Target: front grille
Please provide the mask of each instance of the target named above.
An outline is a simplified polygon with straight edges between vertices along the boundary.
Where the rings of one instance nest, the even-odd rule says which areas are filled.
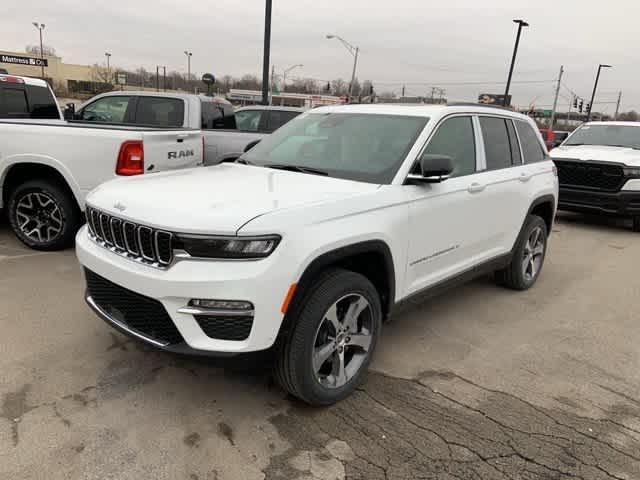
[[[606,191],[612,192],[620,190],[625,179],[622,166],[613,164],[605,164],[596,162],[570,161],[564,161],[554,160],[558,171],[559,182],[560,186],[575,188]]]
[[[212,316],[196,315],[194,317],[203,331],[208,337],[221,340],[240,341],[248,338],[253,324],[253,317],[232,317]]]
[[[101,245],[119,254],[154,266],[165,267],[173,261],[172,237],[171,233],[130,222],[100,211],[92,207],[87,206],[86,211],[87,222],[91,236]]]
[[[111,317],[135,331],[147,337],[166,344],[175,344],[183,342],[183,338],[160,302],[119,286],[85,268],[85,274],[88,293],[99,307]]]

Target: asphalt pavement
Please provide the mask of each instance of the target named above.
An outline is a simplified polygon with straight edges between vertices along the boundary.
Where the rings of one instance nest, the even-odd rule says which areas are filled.
[[[330,408],[310,408],[287,396],[270,378],[268,358],[242,364],[162,354],[117,333],[96,317],[84,303],[80,270],[73,251],[38,253],[22,247],[3,222],[0,227],[0,479],[184,479],[188,480],[315,479],[640,479],[640,237],[625,225],[565,214],[561,216],[553,231],[545,267],[536,286],[527,292],[506,291],[484,277],[405,311],[386,325],[367,382],[350,398]]]

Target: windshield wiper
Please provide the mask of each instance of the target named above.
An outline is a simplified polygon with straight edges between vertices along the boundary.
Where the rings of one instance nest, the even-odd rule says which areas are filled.
[[[327,176],[330,174],[328,172],[323,170],[310,167],[300,166],[296,165],[282,164],[268,164],[263,167],[297,172]]]

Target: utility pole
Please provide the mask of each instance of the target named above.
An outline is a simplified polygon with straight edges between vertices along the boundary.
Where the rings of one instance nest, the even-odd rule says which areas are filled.
[[[262,93],[262,105],[269,105],[269,84],[270,86],[269,77],[270,54],[271,32],[272,2],[272,0],[266,0],[265,11],[264,42],[263,58]]]
[[[529,25],[525,20],[517,19],[512,21],[518,24],[518,29],[515,43],[512,58],[505,91],[504,97],[503,106],[508,106],[508,99],[511,82],[514,68],[521,35],[522,27],[528,27]]]
[[[271,76],[271,98],[269,104],[273,105],[273,97],[275,89],[275,65],[272,65]]]
[[[163,66],[163,86],[165,93],[166,91],[166,66]]]
[[[159,84],[159,66],[156,66],[156,91],[158,92],[160,91]]]
[[[564,72],[563,65],[560,68],[555,94],[554,101],[552,109],[550,122],[549,129],[553,129],[554,125],[558,100],[561,84],[561,80]]]
[[[38,22],[32,22],[32,23],[39,31],[40,46],[41,64],[41,78],[45,80],[44,65],[43,41],[43,36],[42,32],[46,25]]]
[[[190,91],[189,84],[190,86],[191,76],[191,70],[190,63],[192,55],[192,52],[186,51],[184,51],[184,53],[187,57],[188,61],[188,65],[187,84],[187,91]]]
[[[105,52],[106,61],[107,69],[107,82],[111,82],[110,69],[110,61],[111,53],[107,52]]]
[[[622,91],[620,91],[618,96],[616,108],[614,118],[614,120],[617,120],[619,113],[620,106],[621,102],[622,95]]]
[[[402,98],[406,97],[405,96],[405,85],[403,85],[402,88]]]
[[[600,64],[599,63],[596,79],[595,81],[591,99],[590,103],[588,104],[588,108],[586,122],[589,122],[591,117],[591,112],[592,112],[597,88],[601,71],[602,68],[610,68],[611,66],[612,65]]]

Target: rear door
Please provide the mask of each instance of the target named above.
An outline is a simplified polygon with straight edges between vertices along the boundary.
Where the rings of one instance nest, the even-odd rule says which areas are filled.
[[[146,96],[137,96],[135,102],[133,120],[133,124],[141,126],[157,127],[162,128],[180,128],[184,126],[185,122],[185,101],[181,98]]]
[[[145,173],[148,173],[192,167],[202,164],[203,156],[203,150],[202,132],[195,130],[158,131],[147,130],[143,131]]]
[[[497,253],[506,253],[511,250],[522,225],[531,202],[529,191],[527,185],[532,176],[531,168],[523,163],[521,150],[513,120],[507,117],[483,115],[478,118],[485,155],[485,159],[482,172],[478,174],[479,181],[485,188],[483,193],[486,207],[491,214],[487,218],[486,230],[491,233],[491,240]]]

